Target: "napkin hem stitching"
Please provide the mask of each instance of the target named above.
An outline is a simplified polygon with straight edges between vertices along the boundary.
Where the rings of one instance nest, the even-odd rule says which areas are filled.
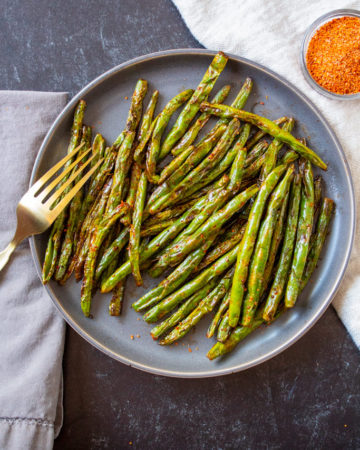
[[[54,428],[54,423],[48,420],[39,418],[35,418],[9,417],[0,417],[0,424],[1,422],[2,421],[7,423],[10,425],[18,424],[20,423],[24,423],[32,425],[41,425],[39,426]]]

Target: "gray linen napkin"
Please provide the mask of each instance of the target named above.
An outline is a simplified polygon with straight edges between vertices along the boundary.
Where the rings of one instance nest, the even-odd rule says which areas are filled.
[[[62,361],[64,341],[65,324],[56,311],[37,276],[32,260],[28,242],[24,241],[16,250],[9,263],[0,274],[0,309],[1,313],[0,338],[0,449],[45,449],[52,448],[54,439],[59,432],[62,424]],[[0,123],[1,157],[0,168],[0,249],[4,249],[14,234],[16,223],[16,206],[23,193],[27,191],[32,167],[43,138],[57,115],[66,104],[67,97],[66,93],[22,92],[0,91]]]

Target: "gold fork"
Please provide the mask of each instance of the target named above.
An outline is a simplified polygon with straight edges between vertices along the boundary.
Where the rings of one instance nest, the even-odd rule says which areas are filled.
[[[38,180],[32,186],[21,199],[17,207],[17,227],[13,238],[6,248],[0,254],[0,271],[5,266],[14,250],[21,241],[31,235],[42,233],[50,226],[91,176],[104,159],[101,159],[73,186],[69,192],[65,191],[82,171],[86,168],[96,155],[89,158],[85,163],[81,164],[82,159],[91,151],[91,147],[85,151],[73,162],[64,168],[64,169],[52,182],[45,186],[54,175],[69,162],[84,145],[81,144],[55,165]],[[66,178],[70,173],[79,163],[80,167],[73,172],[68,178]],[[48,199],[47,196],[55,189],[57,189]]]

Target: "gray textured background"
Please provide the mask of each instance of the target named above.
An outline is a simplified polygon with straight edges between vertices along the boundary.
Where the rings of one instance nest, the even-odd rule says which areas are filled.
[[[89,345],[73,331],[68,328],[64,362],[65,392],[65,418],[63,430],[55,443],[55,449],[152,448],[163,449],[264,448],[300,449],[304,448],[351,449],[360,448],[360,398],[359,353],[333,310],[331,307],[307,335],[289,349],[270,361],[248,371],[224,377],[202,380],[177,380],[150,375],[130,368],[110,359]],[[48,1],[42,0],[0,0],[0,89],[67,91],[72,95],[98,75],[117,64],[139,55],[170,48],[199,47],[169,0]]]

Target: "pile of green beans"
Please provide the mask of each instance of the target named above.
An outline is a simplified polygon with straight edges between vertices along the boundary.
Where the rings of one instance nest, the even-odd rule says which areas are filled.
[[[85,316],[90,317],[92,297],[97,290],[106,293],[112,291],[108,314],[119,317],[123,306],[126,278],[132,274],[138,286],[142,285],[144,271],[154,278],[166,273],[159,284],[132,304],[148,323],[159,322],[151,329],[151,336],[162,345],[170,345],[183,337],[205,316],[214,312],[207,333],[207,338],[215,338],[216,342],[206,356],[211,360],[232,351],[240,341],[263,324],[272,322],[287,309],[293,307],[317,265],[335,208],[333,200],[323,196],[321,176],[314,178],[312,164],[326,170],[327,166],[316,153],[291,134],[295,124],[294,119],[285,116],[273,121],[244,110],[253,86],[253,81],[247,77],[230,106],[224,104],[231,91],[231,85],[223,86],[209,102],[209,97],[228,60],[226,55],[220,51],[214,58],[197,87],[180,92],[167,102],[161,111],[156,112],[161,93],[155,90],[144,108],[148,87],[148,81],[141,79],[136,83],[125,127],[110,146],[99,132],[92,140],[92,128],[84,124],[86,104],[82,99],[75,109],[68,153],[81,143],[84,159],[89,156],[85,151],[91,147],[95,162],[103,160],[89,182],[57,219],[51,230],[43,265],[43,283],[53,279],[62,284],[74,273],[77,280],[82,280],[81,307]],[[178,115],[173,126],[168,126],[174,115]],[[211,128],[204,133],[205,124]],[[211,125],[212,116],[218,118]]]

